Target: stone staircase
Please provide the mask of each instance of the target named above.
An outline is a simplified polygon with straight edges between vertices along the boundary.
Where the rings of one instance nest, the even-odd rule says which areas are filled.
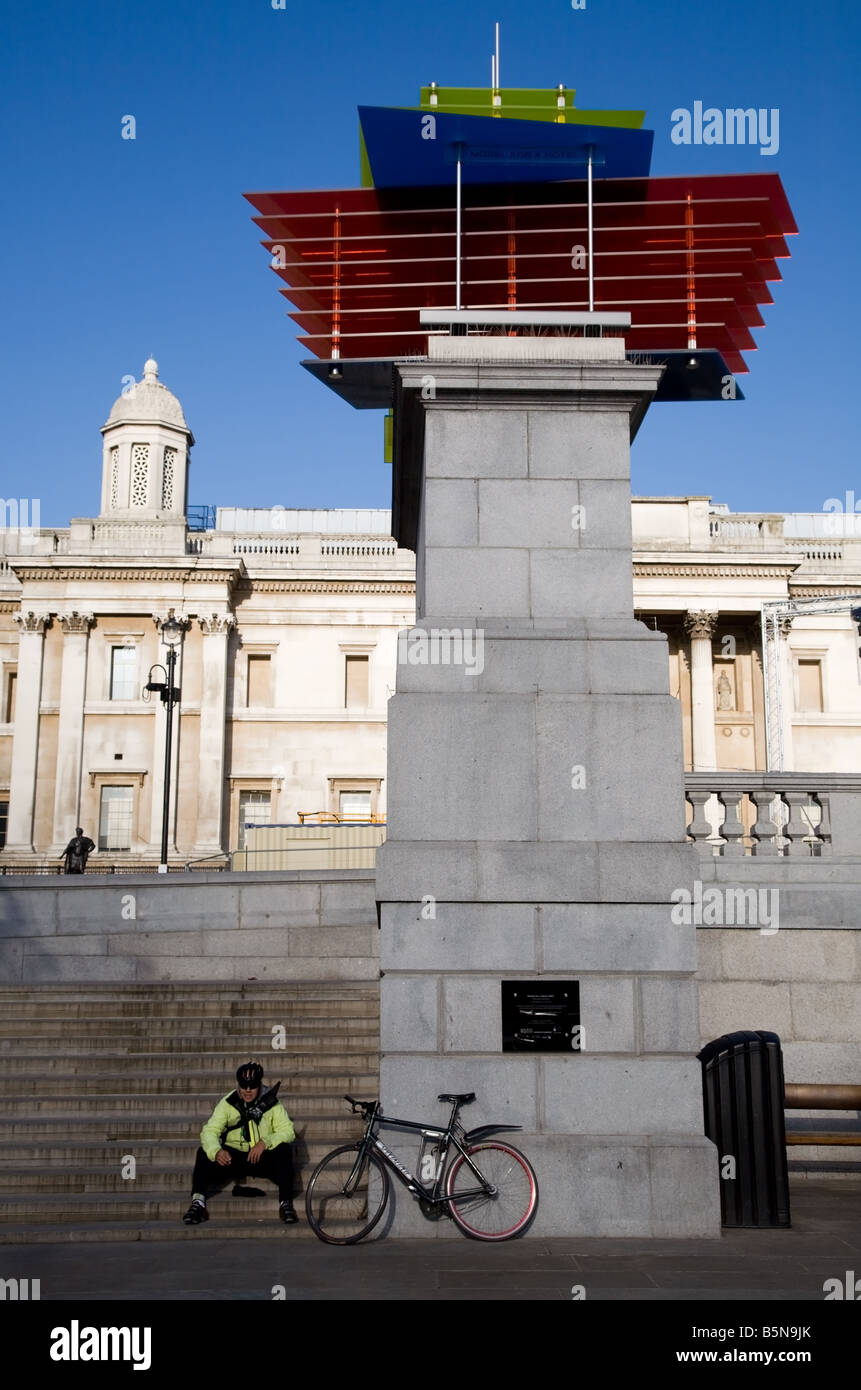
[[[361,1134],[361,1118],[353,1116],[342,1098],[346,1092],[363,1097],[377,1096],[379,1088],[379,991],[376,983],[289,983],[3,986],[0,995],[0,1244],[218,1238],[313,1238],[301,1207],[306,1178],[326,1151]],[[191,1172],[201,1127],[219,1098],[233,1089],[236,1065],[253,1057],[264,1064],[266,1083],[283,1082],[279,1094],[296,1127],[297,1226],[285,1227],[277,1218],[277,1190],[261,1178],[265,1199],[232,1197],[230,1184],[210,1202],[211,1221],[195,1229],[183,1226],[180,1219],[189,1202]],[[135,1178],[121,1176],[128,1154],[136,1160]],[[285,1049],[273,1048],[273,1030],[284,1028]]]

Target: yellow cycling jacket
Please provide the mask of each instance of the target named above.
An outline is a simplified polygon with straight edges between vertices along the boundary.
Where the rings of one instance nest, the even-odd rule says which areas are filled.
[[[200,1137],[202,1146],[208,1158],[213,1161],[220,1148],[227,1147],[246,1152],[261,1139],[268,1149],[273,1149],[282,1143],[292,1143],[295,1138],[294,1126],[280,1101],[263,1113],[258,1126],[252,1121],[248,1122],[252,1142],[246,1141],[242,1133],[240,1112],[228,1102],[231,1091],[219,1101],[209,1119],[202,1128]]]

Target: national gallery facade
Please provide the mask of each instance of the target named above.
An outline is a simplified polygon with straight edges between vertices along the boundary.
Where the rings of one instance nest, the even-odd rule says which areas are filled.
[[[144,867],[159,861],[164,783],[165,705],[144,687],[166,660],[161,625],[172,615],[182,626],[176,677],[182,695],[174,721],[169,845],[172,864],[222,864],[244,843],[245,823],[296,824],[301,818],[386,819],[386,707],[396,683],[399,633],[415,618],[415,556],[391,539],[388,511],[189,508],[186,488],[192,436],[178,399],[159,381],[157,363],[149,360],[140,381],[116,401],[104,426],[100,514],[60,528],[27,529],[6,524],[0,542],[0,869],[55,864],[78,825],[97,843],[96,863]],[[679,699],[685,766],[693,774],[715,774],[715,788],[734,773],[850,773],[861,765],[861,686],[855,606],[861,607],[861,534],[855,535],[854,514],[734,514],[706,497],[634,498],[632,505],[635,607],[639,620],[667,635],[671,693]],[[771,622],[763,661],[763,605]]]

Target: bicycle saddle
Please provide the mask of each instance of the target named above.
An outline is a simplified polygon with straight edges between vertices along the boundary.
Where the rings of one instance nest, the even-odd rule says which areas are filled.
[[[476,1098],[475,1093],[465,1093],[461,1094],[442,1094],[438,1096],[438,1101],[443,1102],[460,1103],[466,1105],[472,1103]]]

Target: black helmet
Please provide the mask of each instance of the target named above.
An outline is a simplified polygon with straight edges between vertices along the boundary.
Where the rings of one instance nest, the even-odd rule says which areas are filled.
[[[264,1072],[263,1066],[256,1062],[252,1061],[240,1066],[237,1071],[236,1076],[238,1086],[243,1089],[252,1089],[259,1088]]]

